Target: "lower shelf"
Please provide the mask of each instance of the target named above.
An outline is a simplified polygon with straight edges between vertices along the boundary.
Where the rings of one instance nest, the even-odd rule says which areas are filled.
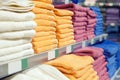
[[[2,78],[9,75],[13,74],[17,72],[25,70],[29,68],[31,68],[35,66],[45,62],[52,59],[59,57],[59,56],[67,54],[72,52],[74,49],[79,48],[86,47],[86,46],[95,44],[104,40],[106,40],[108,35],[107,34],[103,34],[99,36],[96,36],[95,38],[88,40],[73,44],[60,48],[58,48],[48,51],[38,54],[27,56],[17,59],[15,59],[13,60],[0,63],[0,78]]]

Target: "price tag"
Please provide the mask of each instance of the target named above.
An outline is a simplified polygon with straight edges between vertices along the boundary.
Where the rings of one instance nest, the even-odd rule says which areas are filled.
[[[22,67],[21,60],[17,61],[16,61],[8,63],[8,74],[12,74],[22,70]]]
[[[93,46],[94,42],[94,39],[91,39],[91,43]]]
[[[115,26],[115,23],[112,23],[109,25],[114,26]]]
[[[68,54],[72,52],[72,47],[70,46],[72,45],[66,47],[66,54]]]
[[[54,59],[55,57],[55,50],[52,50],[48,52],[48,60]]]
[[[82,41],[82,48],[85,47],[86,47],[86,41]]]
[[[104,6],[104,3],[99,3],[99,6]]]
[[[113,3],[109,3],[109,6],[113,6],[114,4]]]
[[[102,36],[100,36],[99,41],[101,42],[103,40]]]

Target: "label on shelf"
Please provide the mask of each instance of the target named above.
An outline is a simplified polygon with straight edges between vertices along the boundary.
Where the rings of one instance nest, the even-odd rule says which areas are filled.
[[[103,37],[101,35],[99,38],[100,43],[103,39]]]
[[[114,26],[115,26],[115,23],[112,23],[109,25]]]
[[[99,3],[99,6],[104,6],[104,3]]]
[[[70,45],[71,46],[67,46],[66,49],[66,54],[68,54],[72,52],[72,46]]]
[[[86,41],[82,41],[82,48],[85,47],[86,47]]]
[[[109,3],[109,6],[113,6],[114,4],[113,3]]]
[[[21,60],[22,66],[22,70],[24,70],[28,68],[28,59],[26,58]]]
[[[94,39],[91,39],[91,43],[93,46],[94,42]]]
[[[55,50],[52,50],[48,52],[48,60],[54,59],[56,57],[55,52]]]
[[[21,67],[22,63],[21,65],[21,60],[17,60],[19,61],[16,61],[8,63],[8,74],[12,74],[22,70],[22,65]]]

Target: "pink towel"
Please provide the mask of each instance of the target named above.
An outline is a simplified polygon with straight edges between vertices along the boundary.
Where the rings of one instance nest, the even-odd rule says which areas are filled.
[[[95,60],[96,61],[92,64],[95,66],[104,62],[105,62],[105,56],[103,55],[101,56]]]
[[[87,28],[85,26],[81,27],[78,27],[74,26],[74,30],[76,31],[77,30],[85,30]]]
[[[96,14],[94,13],[95,12],[89,9],[87,9],[87,11],[88,15],[94,18],[96,17]]]
[[[88,24],[92,24],[96,23],[96,18],[92,18],[94,19],[88,19]]]
[[[86,40],[83,38],[79,38],[81,39],[77,39],[76,42],[80,42]]]
[[[94,32],[94,28],[87,28],[87,31]]]
[[[92,28],[94,28],[96,24],[96,23],[92,24],[87,25],[87,27]]]
[[[86,32],[86,30],[82,29],[84,30],[75,30],[75,34],[79,34],[77,35],[81,34],[80,35]]]
[[[87,22],[74,22],[73,25],[76,26],[80,26],[78,27],[82,26],[86,26],[87,24]]]
[[[88,21],[87,17],[73,17],[72,21],[75,22],[84,22]]]
[[[86,34],[78,34],[80,35],[75,34],[74,36],[75,40],[80,39],[78,38],[82,38],[86,36]]]

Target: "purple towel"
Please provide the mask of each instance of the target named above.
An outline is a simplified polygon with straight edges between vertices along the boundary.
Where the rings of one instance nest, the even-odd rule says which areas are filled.
[[[110,8],[106,10],[107,13],[111,13],[114,14],[119,13],[119,9],[115,8]]]

